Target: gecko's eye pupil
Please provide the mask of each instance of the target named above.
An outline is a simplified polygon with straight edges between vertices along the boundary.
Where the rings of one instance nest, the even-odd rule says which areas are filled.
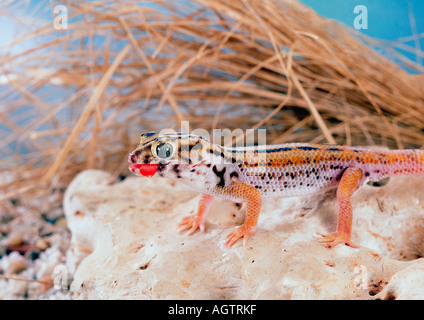
[[[173,153],[173,147],[172,145],[168,143],[157,145],[156,152],[159,158],[163,158],[163,159],[171,157]]]

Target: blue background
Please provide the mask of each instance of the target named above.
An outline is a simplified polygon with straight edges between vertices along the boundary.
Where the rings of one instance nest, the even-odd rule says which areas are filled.
[[[418,33],[424,33],[424,0],[325,0],[321,1],[313,0],[301,0],[301,2],[313,8],[319,14],[328,18],[340,21],[353,28],[353,22],[357,14],[353,13],[354,6],[363,5],[367,7],[368,15],[368,30],[359,30],[370,36],[382,39],[391,40],[411,35],[412,34],[409,16],[409,6],[414,15]]]
[[[402,43],[411,47],[415,51],[415,41],[403,41],[403,38],[413,35],[410,19],[411,13],[414,18],[416,26],[416,34],[421,34],[419,41],[420,51],[424,51],[424,0],[324,0],[320,1],[316,0],[301,0],[301,2],[313,8],[319,14],[328,18],[339,21],[350,27],[354,28],[354,18],[359,15],[354,13],[355,6],[360,5],[366,6],[368,17],[368,29],[358,29],[364,34],[379,39],[387,40],[391,42],[401,39]],[[399,51],[410,59],[421,64],[424,57],[418,57],[413,53],[399,49]]]

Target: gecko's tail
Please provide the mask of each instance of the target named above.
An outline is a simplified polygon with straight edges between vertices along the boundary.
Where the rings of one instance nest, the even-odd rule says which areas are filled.
[[[419,166],[420,168],[418,173],[423,174],[424,174],[424,150],[418,149],[420,150],[416,150],[418,154]]]
[[[392,175],[401,175],[420,174],[424,174],[424,150],[416,149],[411,149],[407,150],[397,150],[388,153],[388,158],[391,162],[392,168]]]
[[[371,181],[378,181],[388,177],[409,175],[424,174],[424,150],[416,149],[409,149],[407,150],[380,150],[375,152],[379,157],[378,161],[374,160],[375,162],[368,167],[368,171],[365,173]]]

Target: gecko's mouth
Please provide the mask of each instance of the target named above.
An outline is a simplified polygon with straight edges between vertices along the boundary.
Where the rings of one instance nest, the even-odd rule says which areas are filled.
[[[142,176],[150,177],[154,176],[157,171],[159,167],[163,167],[167,165],[168,164],[134,164],[129,166],[129,170],[133,173],[137,175]]]

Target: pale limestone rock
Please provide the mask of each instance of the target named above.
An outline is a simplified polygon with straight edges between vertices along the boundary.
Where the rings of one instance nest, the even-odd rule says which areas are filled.
[[[413,264],[395,274],[392,278],[389,284],[378,294],[377,298],[388,300],[392,299],[405,300],[419,299],[421,300],[423,299],[424,277],[424,259],[419,259]]]
[[[413,298],[424,299],[424,259],[416,259],[424,254],[424,181],[420,176],[394,178],[384,187],[363,186],[353,197],[354,220],[353,225],[353,242],[362,245],[360,249],[340,245],[330,249],[318,242],[318,234],[332,232],[336,229],[337,205],[334,192],[304,197],[272,199],[265,200],[256,233],[250,238],[245,248],[239,240],[230,250],[224,246],[226,235],[244,219],[244,207],[216,198],[207,221],[205,234],[198,231],[190,236],[177,232],[177,224],[183,216],[195,213],[200,194],[177,181],[158,178],[131,177],[119,183],[114,183],[107,172],[91,170],[82,173],[73,180],[65,195],[64,206],[69,228],[72,233],[72,245],[68,254],[67,267],[74,277],[71,288],[75,298],[87,299],[358,299]]]

